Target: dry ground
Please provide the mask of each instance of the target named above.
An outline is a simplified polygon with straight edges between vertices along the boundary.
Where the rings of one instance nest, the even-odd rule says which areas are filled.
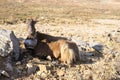
[[[64,1],[64,0],[59,1],[57,0],[53,1],[53,0],[49,1],[39,0],[41,1],[36,0],[34,0],[39,2],[37,3],[28,2],[22,3],[23,2],[7,3],[0,3],[0,24],[1,22],[0,29],[2,29],[13,30],[17,36],[18,37],[26,38],[26,26],[23,22],[28,18],[33,18],[38,20],[38,22],[36,25],[37,30],[42,32],[48,34],[55,36],[59,36],[76,39],[79,41],[80,40],[90,43],[94,41],[104,45],[104,48],[101,54],[95,51],[93,53],[95,54],[92,56],[84,56],[84,60],[74,66],[69,68],[60,66],[61,65],[53,65],[51,66],[52,63],[49,61],[44,61],[40,60],[41,63],[45,63],[46,66],[50,65],[50,67],[51,74],[48,74],[48,76],[46,79],[54,80],[53,79],[57,80],[61,79],[66,80],[119,80],[120,78],[120,48],[119,50],[120,44],[117,44],[119,43],[109,41],[107,36],[110,31],[115,30],[120,27],[120,9],[119,5],[120,3],[116,2],[108,2],[110,3],[105,2],[101,2],[98,0],[90,0],[92,1],[84,0],[72,0],[68,1],[68,0]],[[18,80],[39,80],[39,76],[36,73],[28,75],[25,72],[26,69],[24,69],[26,64],[33,61],[34,64],[35,59],[31,60],[28,59],[23,65],[15,66],[15,65],[13,66],[24,70],[22,74],[16,74],[9,72],[13,79]],[[5,63],[6,60],[0,57],[0,69],[4,69]],[[64,72],[64,76],[57,76],[54,74],[58,74],[57,70],[60,70]],[[88,52],[92,52],[89,49]],[[2,77],[3,79],[4,80],[6,78]]]

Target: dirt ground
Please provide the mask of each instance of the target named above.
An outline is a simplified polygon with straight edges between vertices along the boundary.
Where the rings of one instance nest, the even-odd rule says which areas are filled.
[[[65,38],[77,40],[77,42],[82,41],[83,41],[92,45],[95,42],[103,45],[103,48],[101,52],[97,52],[96,50],[92,49],[85,50],[82,56],[82,59],[80,63],[70,66],[65,66],[62,64],[60,64],[55,61],[48,61],[40,59],[34,58],[28,54],[25,54],[25,56],[21,64],[17,64],[16,62],[12,62],[13,68],[13,72],[9,71],[6,71],[10,74],[10,78],[6,78],[5,76],[1,76],[1,80],[120,80],[120,51],[119,46],[120,48],[120,43],[117,43],[108,39],[108,35],[111,31],[116,30],[120,27],[120,19],[119,2],[113,2],[115,3],[110,2],[108,3],[100,2],[96,0],[91,1],[91,3],[87,0],[83,1],[85,2],[80,2],[83,0],[70,0],[69,3],[65,2],[63,5],[61,1],[58,6],[54,3],[58,3],[57,0],[55,0],[55,1],[51,7],[51,2],[44,2],[36,5],[41,5],[42,3],[42,8],[41,6],[37,7],[32,3],[26,4],[22,7],[17,7],[19,10],[23,9],[21,13],[17,14],[18,13],[13,13],[11,11],[13,11],[12,6],[10,6],[12,10],[8,12],[10,13],[6,13],[5,10],[10,9],[8,8],[4,7],[8,5],[4,5],[3,8],[6,8],[0,11],[4,12],[7,16],[11,13],[12,13],[12,19],[11,19],[10,15],[7,20],[5,15],[1,17],[0,18],[2,22],[1,21],[0,29],[13,30],[17,36],[18,38],[22,38],[25,39],[27,35],[26,34],[26,24],[23,22],[28,18],[36,18],[36,14],[37,16],[38,23],[36,25],[37,32],[38,31],[54,36],[67,37]],[[45,73],[39,74],[40,69],[34,72],[35,73],[28,74],[27,71],[27,67],[26,67],[28,63],[41,67],[41,65],[47,68],[46,70],[45,68]],[[0,69],[2,70],[6,70],[6,63],[8,58],[4,58],[0,57]],[[15,24],[14,21],[17,17],[17,21]],[[1,16],[4,13],[0,13]],[[27,6],[29,6],[30,4],[31,8]],[[30,14],[29,12],[34,12]],[[28,15],[33,15],[31,16],[26,16]],[[70,2],[71,1],[76,1],[74,2]],[[24,11],[24,10],[28,10],[29,11]]]

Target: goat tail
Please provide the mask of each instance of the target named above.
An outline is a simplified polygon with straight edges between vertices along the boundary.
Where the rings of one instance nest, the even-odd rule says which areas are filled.
[[[75,62],[76,62],[77,59],[75,58],[77,57],[76,54],[77,54],[74,49],[75,48],[70,48],[69,43],[65,43],[65,44],[61,46],[61,61],[65,62],[63,63],[71,64]]]

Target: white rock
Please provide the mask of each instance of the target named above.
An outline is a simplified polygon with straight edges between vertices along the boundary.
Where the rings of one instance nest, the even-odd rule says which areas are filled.
[[[8,73],[4,70],[0,70],[0,74],[1,74],[7,77],[10,77]]]
[[[41,79],[43,79],[47,78],[47,73],[43,72],[42,72],[40,76]]]
[[[13,49],[12,43],[10,37],[11,31],[7,30],[0,30],[0,56],[4,57],[9,55],[12,51]]]
[[[22,63],[19,61],[15,63],[17,64],[15,65],[20,65]]]
[[[51,61],[52,61],[52,60],[51,56],[47,56],[47,59]]]

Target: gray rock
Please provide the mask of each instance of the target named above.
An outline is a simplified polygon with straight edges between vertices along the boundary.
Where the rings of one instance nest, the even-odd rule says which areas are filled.
[[[7,63],[6,65],[6,69],[12,72],[13,71],[13,67],[11,63]]]
[[[22,70],[17,68],[16,69],[17,74],[22,74]]]
[[[28,63],[27,66],[27,73],[30,74],[35,73],[37,68],[36,66],[31,63]]]
[[[5,30],[1,29],[3,30],[0,30],[0,56],[5,57],[9,55],[9,54],[13,52],[13,58],[14,56],[15,60],[19,60],[18,59],[20,55],[20,51],[19,44],[20,46],[19,41],[15,35],[13,31]]]
[[[40,76],[40,79],[46,79],[47,77],[47,73],[43,72],[42,72]]]
[[[93,41],[94,42],[89,42],[89,46],[96,50],[96,51],[101,52],[103,51],[104,46],[100,43]]]
[[[4,57],[9,55],[12,51],[13,49],[12,43],[10,37],[11,31],[7,30],[0,30],[0,56]]]
[[[89,42],[81,41],[83,40],[72,39],[72,41],[76,43],[78,46],[80,51],[82,51],[82,52],[79,53],[85,53],[83,51],[88,51],[92,49],[97,50],[95,51],[102,52],[103,51],[104,45],[100,43],[98,43],[98,42],[93,40]],[[85,54],[88,56],[93,55],[93,53],[87,53],[89,54]]]
[[[88,56],[93,56],[95,54],[91,52],[88,52],[83,55]]]
[[[103,45],[101,44],[99,44],[92,47],[97,51],[100,52],[104,51],[103,50]]]
[[[52,65],[59,65],[59,63],[56,59],[55,61],[52,61]]]
[[[20,45],[19,41],[15,35],[13,31],[11,31],[10,36],[11,42],[12,40],[13,50],[13,56],[15,60],[19,60],[20,54],[20,49],[19,45]]]
[[[11,57],[10,55],[8,58],[7,56],[7,59],[5,67],[7,71],[9,71],[13,72],[13,69]]]

